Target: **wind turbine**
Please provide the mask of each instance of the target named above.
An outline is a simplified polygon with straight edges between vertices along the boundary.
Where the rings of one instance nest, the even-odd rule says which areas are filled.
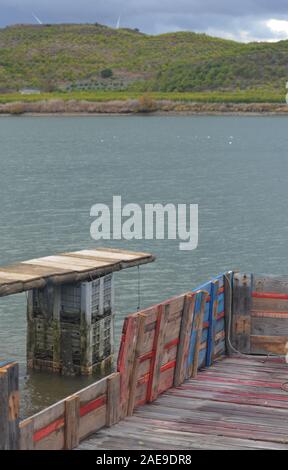
[[[121,14],[119,17],[116,25],[116,29],[119,29],[120,28],[121,16]]]
[[[43,25],[43,23],[32,11],[32,15],[39,25]]]

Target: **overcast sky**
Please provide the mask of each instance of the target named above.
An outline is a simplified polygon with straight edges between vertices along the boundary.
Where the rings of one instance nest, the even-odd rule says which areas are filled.
[[[121,14],[121,26],[141,29],[144,32],[154,34],[173,31],[186,30],[202,32],[216,36],[244,41],[264,40],[273,41],[283,39],[288,39],[288,0],[148,0],[11,0],[0,0],[0,26],[18,23],[32,23],[37,21],[33,18],[33,13],[45,23],[97,22],[115,27]]]

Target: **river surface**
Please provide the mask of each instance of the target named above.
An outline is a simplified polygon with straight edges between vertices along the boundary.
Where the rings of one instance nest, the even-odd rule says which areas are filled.
[[[287,259],[288,219],[287,191],[288,159],[288,120],[284,117],[139,117],[0,117],[0,265],[66,251],[98,246],[90,237],[90,209],[93,204],[104,203],[112,206],[112,195],[121,195],[124,203],[199,204],[199,245],[195,251],[179,251],[179,240],[101,241],[100,245],[115,246],[133,250],[153,252],[158,258],[154,264],[141,267],[141,306],[145,306],[186,291],[224,270],[236,269],[251,272],[288,273]],[[61,378],[55,375],[27,371],[25,363],[26,349],[26,298],[24,294],[0,299],[0,357],[16,359],[20,364],[21,400],[21,414],[26,417],[91,382],[88,378]],[[137,268],[116,274],[116,344],[118,345],[125,314],[136,311],[138,303],[138,289]]]

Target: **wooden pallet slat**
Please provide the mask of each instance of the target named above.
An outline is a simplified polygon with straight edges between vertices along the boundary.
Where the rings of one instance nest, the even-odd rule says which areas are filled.
[[[110,427],[118,423],[120,419],[120,373],[116,373],[112,375],[107,379],[107,426]]]
[[[121,375],[121,389],[120,393],[121,397],[121,418],[126,417],[128,412],[130,383],[131,383],[135,359],[135,355],[137,344],[138,333],[140,320],[140,316],[138,314],[126,318],[124,323],[122,339],[120,347],[120,351],[118,361],[118,371]]]
[[[153,384],[155,387],[155,380],[159,379],[154,377],[154,373],[156,364],[157,354],[157,350],[159,347],[159,337],[161,333],[161,338],[163,338],[163,334],[167,332],[161,332],[161,325],[162,329],[166,323],[167,318],[163,314],[163,306],[159,304],[157,313],[156,326],[153,343],[152,355],[150,368],[149,375],[149,379],[147,389],[147,402],[154,401],[152,400],[153,392]]]
[[[78,446],[80,441],[79,436],[80,411],[80,399],[78,395],[68,398],[65,402],[65,440],[64,449],[71,450]]]
[[[207,349],[206,366],[209,367],[212,365],[214,357],[215,338],[216,328],[217,316],[218,302],[218,298],[217,294],[219,287],[219,280],[211,282],[210,302],[209,309],[209,326],[208,330]]]
[[[141,356],[143,348],[144,342],[145,333],[146,317],[145,315],[140,313],[139,316],[138,332],[137,341],[135,352],[133,368],[131,374],[130,389],[129,396],[128,409],[127,413],[129,417],[132,415],[135,407],[136,401],[137,390],[138,382],[139,369],[141,361]]]
[[[196,378],[198,371],[199,359],[201,344],[203,323],[206,303],[209,294],[206,292],[198,292],[198,303],[196,311],[194,316],[192,337],[191,338],[191,354],[193,354],[193,360],[191,357],[191,362],[189,365],[188,374],[188,378]]]
[[[34,450],[34,442],[33,438],[34,434],[34,424],[33,419],[25,419],[27,420],[21,422],[20,425],[20,450]]]
[[[155,351],[155,359],[154,366],[151,370],[151,375],[152,379],[151,384],[151,392],[148,391],[147,402],[155,401],[159,393],[162,393],[166,388],[166,380],[170,380],[171,374],[172,374],[174,379],[174,372],[175,362],[173,361],[169,362],[169,367],[167,367],[167,364],[162,366],[163,357],[165,350],[165,344],[167,343],[167,339],[169,327],[169,320],[170,314],[171,304],[167,304],[162,306],[161,319],[159,323],[159,332],[158,339]],[[164,379],[161,372],[165,372],[169,369],[170,373],[165,374]]]
[[[232,328],[233,322],[232,324],[233,306],[233,281],[234,273],[230,271],[224,274],[224,306],[225,328],[226,334],[225,339],[226,355],[232,355],[233,351],[230,344],[232,336]]]
[[[176,364],[174,380],[174,386],[176,387],[183,383],[186,377],[187,363],[189,352],[191,334],[193,319],[195,303],[197,294],[193,293],[185,296],[184,306],[181,325],[180,333],[179,346],[178,348]]]

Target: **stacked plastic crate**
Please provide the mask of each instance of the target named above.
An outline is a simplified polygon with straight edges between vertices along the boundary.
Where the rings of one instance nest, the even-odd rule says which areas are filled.
[[[114,323],[113,319],[114,301],[113,274],[108,275],[88,282],[57,287],[47,287],[42,290],[34,290],[29,294],[28,303],[28,363],[30,367],[58,371],[68,375],[75,374],[89,375],[95,372],[101,372],[112,364],[114,348]]]

